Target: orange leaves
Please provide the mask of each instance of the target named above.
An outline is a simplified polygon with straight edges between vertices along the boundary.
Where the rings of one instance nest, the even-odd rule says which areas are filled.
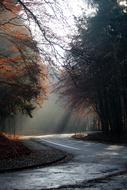
[[[16,56],[14,57],[9,57],[5,58],[7,57],[3,58],[0,58],[0,65],[3,65],[9,63],[16,63],[17,61],[17,63],[22,61],[22,57],[20,56]]]
[[[1,30],[5,33],[12,37],[13,37],[18,40],[18,39],[21,40],[31,40],[31,38],[29,34],[29,32],[26,28],[25,26],[21,26],[15,25],[15,27],[13,23],[11,24],[12,23],[7,23],[3,25],[0,25],[0,30]]]
[[[7,9],[4,15],[4,10],[1,16],[5,17],[5,23],[1,24],[0,27],[1,34],[0,39],[1,46],[0,51],[0,105],[3,105],[0,111],[0,117],[7,117],[13,113],[13,115],[19,112],[26,113],[31,117],[31,112],[34,108],[36,104],[42,102],[46,96],[48,83],[47,82],[47,71],[46,66],[42,63],[40,63],[40,58],[39,53],[36,42],[32,38],[29,28],[26,27],[23,21],[17,14],[20,9],[19,5],[15,4],[12,0],[4,0],[3,2]]]
[[[4,0],[3,3],[7,9],[12,11],[12,12],[16,14],[17,13],[21,11],[21,5],[19,4],[15,4],[13,0]]]
[[[17,65],[15,64],[20,62],[20,64],[22,60],[21,56],[17,56],[12,58],[11,57],[5,58],[0,58],[0,78],[8,79],[7,78],[13,79],[17,77],[18,76],[23,75],[21,74],[25,71],[24,70],[22,65],[18,66],[20,65],[15,66]]]
[[[0,78],[7,79],[5,80],[10,79],[11,80],[16,78],[20,76],[22,73],[19,68],[14,67],[9,65],[0,65]]]
[[[22,7],[20,4],[18,4],[14,7],[13,12],[14,10],[16,14],[17,13],[21,11]]]

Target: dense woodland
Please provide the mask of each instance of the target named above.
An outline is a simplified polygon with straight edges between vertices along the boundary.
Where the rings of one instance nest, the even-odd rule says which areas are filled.
[[[59,53],[55,46],[57,45],[65,51],[65,55],[64,64],[59,69],[61,73],[59,77],[59,81],[56,88],[57,88],[67,102],[71,109],[79,113],[86,113],[90,111],[96,114],[101,127],[101,130],[106,133],[116,134],[120,134],[127,129],[127,46],[127,35],[126,31],[127,25],[127,5],[126,1],[118,0],[92,0],[88,2],[96,11],[89,17],[84,13],[82,17],[75,19],[77,30],[75,35],[71,36],[71,42],[66,47],[65,49],[61,42],[49,28],[44,25],[44,22],[41,23],[41,19],[37,17],[32,8],[35,3],[39,5],[40,1],[22,1],[4,0],[0,2],[0,42],[2,45],[0,49],[0,119],[3,124],[7,117],[11,117],[17,114],[17,112],[21,112],[32,117],[32,112],[39,100],[44,100],[46,96],[47,86],[47,70],[44,62],[55,68],[55,66],[51,54],[47,54],[45,46],[51,49],[50,53],[53,53],[56,58]],[[31,30],[28,24],[26,24],[26,20],[35,23],[41,32],[43,39],[41,49],[38,46],[32,35]],[[43,1],[44,5],[46,3],[51,6],[57,6],[57,1],[54,0],[54,4],[49,1]],[[49,16],[44,9],[45,16]],[[63,17],[61,17],[61,25],[62,23]]]
[[[74,107],[78,111],[84,112],[85,107],[89,107],[93,109],[98,116],[101,123],[101,130],[106,133],[118,134],[118,135],[127,129],[127,35],[126,31],[127,25],[127,18],[126,1],[122,4],[123,1],[105,0],[94,0],[92,5],[96,8],[96,13],[88,19],[85,15],[80,18],[76,21],[78,30],[77,34],[73,36],[72,42],[70,44],[70,50],[66,54],[66,61],[64,65],[64,70],[62,73],[62,80],[61,93],[65,96],[67,94],[70,105]]]

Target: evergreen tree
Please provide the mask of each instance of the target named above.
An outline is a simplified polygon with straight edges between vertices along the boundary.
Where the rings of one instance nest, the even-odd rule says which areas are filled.
[[[126,31],[127,25],[127,18],[126,7],[121,7],[117,1],[113,0],[95,0],[91,2],[96,8],[96,12],[94,16],[87,18],[84,16],[77,21],[78,34],[74,36],[70,45],[70,50],[67,54],[66,58],[66,62],[64,66],[64,70],[62,75],[61,86],[61,93],[65,94],[69,97],[69,101],[73,106],[79,110],[85,110],[85,106],[86,107],[92,106],[93,110],[95,110],[99,117],[101,121],[101,125],[102,131],[106,132],[110,132],[114,134],[119,134],[126,128],[127,114],[127,76],[126,72],[127,68],[127,35]]]

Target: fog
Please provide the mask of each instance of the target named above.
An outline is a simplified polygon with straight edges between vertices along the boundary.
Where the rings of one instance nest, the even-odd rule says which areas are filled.
[[[67,108],[63,102],[59,100],[58,96],[55,94],[51,94],[48,98],[40,108],[36,109],[33,113],[33,118],[29,118],[28,116],[24,116],[20,114],[15,117],[17,118],[6,121],[6,132],[13,133],[15,128],[15,133],[19,135],[39,135],[50,134],[67,133],[84,132],[82,131],[93,129],[95,123],[93,122],[94,118],[93,116],[89,116],[80,118],[73,113],[72,114],[72,110],[67,109]]]

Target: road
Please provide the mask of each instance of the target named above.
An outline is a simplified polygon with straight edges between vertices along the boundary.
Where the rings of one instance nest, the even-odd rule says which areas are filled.
[[[86,182],[93,179],[107,176],[110,174],[116,174],[120,171],[125,170],[127,163],[127,146],[109,145],[97,143],[78,141],[70,138],[69,135],[53,135],[49,136],[41,137],[36,140],[43,144],[46,144],[51,146],[65,151],[72,154],[73,156],[72,160],[66,163],[54,166],[47,167],[43,168],[26,170],[22,171],[0,174],[0,190],[36,190],[53,188],[53,189],[57,188],[66,189],[77,189],[94,190],[94,189],[98,190],[102,189],[102,185],[104,190],[113,189],[115,190],[115,186],[122,188],[122,184],[127,190],[127,183],[125,183],[125,175],[121,177],[122,176],[117,176],[113,178],[109,181],[105,181],[103,180],[96,183],[94,181],[89,185],[86,186]],[[65,188],[67,184],[69,188]],[[107,188],[111,185],[112,188]],[[92,187],[91,186],[93,182],[94,183]]]

